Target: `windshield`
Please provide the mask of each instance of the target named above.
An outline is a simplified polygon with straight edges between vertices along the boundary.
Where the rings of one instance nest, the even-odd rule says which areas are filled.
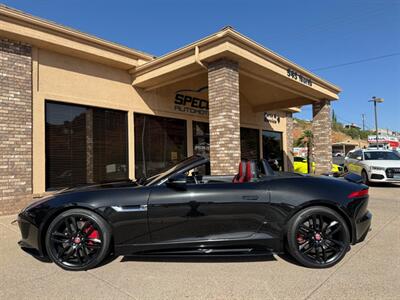
[[[144,185],[150,185],[162,179],[163,178],[167,178],[172,174],[189,165],[199,160],[199,156],[195,155],[187,158],[177,163],[177,164],[170,168],[165,171],[146,179],[143,184]]]
[[[400,160],[400,156],[399,156],[392,152],[376,151],[372,151],[370,152],[365,152],[364,154],[365,160]]]

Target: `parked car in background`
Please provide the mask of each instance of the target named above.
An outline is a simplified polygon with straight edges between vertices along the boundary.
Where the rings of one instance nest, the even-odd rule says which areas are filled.
[[[364,149],[359,149],[357,150],[353,150],[348,153],[345,159],[345,172],[353,173],[362,176],[364,184],[368,184],[371,182],[385,182],[400,183],[400,156],[396,151],[388,150]]]
[[[294,157],[294,171],[298,173],[306,174],[308,173],[307,164],[307,160],[306,158],[298,157]],[[332,164],[332,167],[331,172],[334,173],[342,173],[343,171],[343,167],[336,164]],[[314,173],[315,168],[315,164],[313,161],[312,163],[312,173]]]

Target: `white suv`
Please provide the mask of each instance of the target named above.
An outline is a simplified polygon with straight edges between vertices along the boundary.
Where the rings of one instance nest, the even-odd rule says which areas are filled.
[[[383,182],[400,183],[400,156],[397,152],[389,150],[363,150],[359,149],[350,151],[345,158],[345,172],[355,173],[361,176],[365,184],[372,182]]]

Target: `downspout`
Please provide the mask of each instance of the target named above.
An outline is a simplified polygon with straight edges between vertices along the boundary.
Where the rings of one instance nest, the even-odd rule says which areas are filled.
[[[199,47],[197,46],[195,46],[195,62],[205,69],[209,70],[208,69],[200,60],[199,57]]]

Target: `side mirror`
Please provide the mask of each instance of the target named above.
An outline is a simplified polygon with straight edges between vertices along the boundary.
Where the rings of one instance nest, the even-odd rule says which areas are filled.
[[[360,161],[362,160],[362,156],[357,156],[356,159]]]
[[[166,183],[166,186],[172,188],[179,190],[186,190],[186,176],[183,174],[178,174],[170,177],[168,179]]]

